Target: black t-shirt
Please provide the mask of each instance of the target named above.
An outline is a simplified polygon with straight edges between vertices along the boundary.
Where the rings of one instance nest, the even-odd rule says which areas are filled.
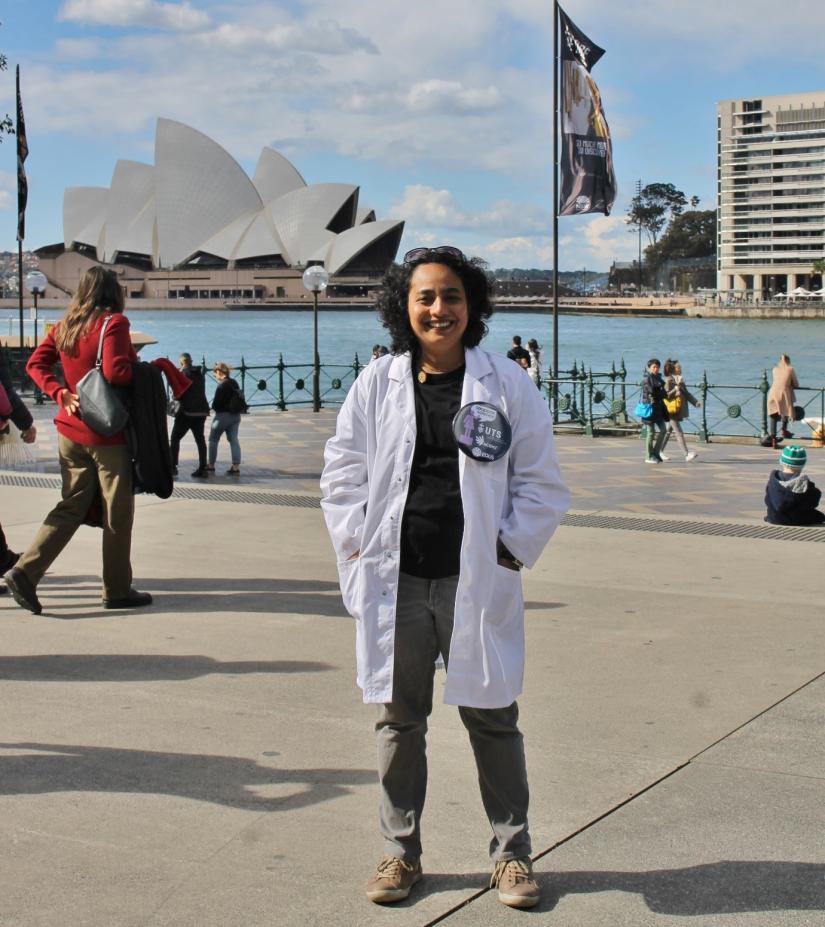
[[[413,370],[417,434],[408,494],[402,522],[401,541],[401,570],[410,575],[431,579],[438,579],[458,574],[464,522],[458,471],[458,447],[452,431],[452,421],[460,406],[465,367],[446,374],[428,374],[425,384],[419,383]]]

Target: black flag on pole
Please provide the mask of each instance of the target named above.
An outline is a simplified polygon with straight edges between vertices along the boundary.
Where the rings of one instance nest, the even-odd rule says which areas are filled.
[[[23,242],[25,235],[25,212],[27,201],[28,187],[24,164],[28,154],[28,149],[20,88],[20,73],[18,64],[16,71],[16,94],[17,116],[16,129],[18,172],[18,225],[17,240]]]
[[[613,165],[611,140],[598,88],[590,74],[591,69],[604,53],[603,49],[597,46],[573,24],[564,11],[559,7],[561,34],[561,123],[562,141],[559,216],[601,212],[608,216],[617,192]]]

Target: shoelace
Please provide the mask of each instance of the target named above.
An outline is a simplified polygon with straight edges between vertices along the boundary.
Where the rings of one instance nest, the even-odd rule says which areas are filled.
[[[531,881],[532,875],[529,864],[521,859],[507,860],[499,861],[496,865],[492,875],[490,884],[492,888],[500,885],[503,877],[508,873],[514,884]]]
[[[396,857],[387,857],[379,862],[377,869],[377,874],[386,877],[392,878],[398,876],[401,869],[411,872],[415,867]]]

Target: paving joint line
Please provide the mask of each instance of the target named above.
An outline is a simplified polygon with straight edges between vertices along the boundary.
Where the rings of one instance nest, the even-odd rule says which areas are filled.
[[[578,829],[532,857],[532,861],[536,862],[592,828],[683,770],[704,754],[785,702],[812,684],[825,677],[825,671],[819,673],[759,712],[746,720],[694,754],[690,757],[640,790],[607,810]],[[492,887],[488,886],[476,892],[436,918],[425,923],[421,927],[435,927],[491,891]]]

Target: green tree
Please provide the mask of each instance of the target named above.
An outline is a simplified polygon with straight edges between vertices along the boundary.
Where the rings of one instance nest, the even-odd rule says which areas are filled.
[[[825,258],[815,260],[812,266],[812,274],[820,274],[821,285],[825,285]]]
[[[646,186],[632,199],[627,211],[627,223],[645,231],[651,244],[655,245],[659,235],[669,217],[671,220],[682,213],[687,203],[686,195],[669,183],[654,183]]]
[[[688,211],[674,217],[665,233],[658,242],[647,248],[645,252],[647,260],[651,265],[657,265],[667,260],[673,259],[715,256],[716,249],[716,210]]]

